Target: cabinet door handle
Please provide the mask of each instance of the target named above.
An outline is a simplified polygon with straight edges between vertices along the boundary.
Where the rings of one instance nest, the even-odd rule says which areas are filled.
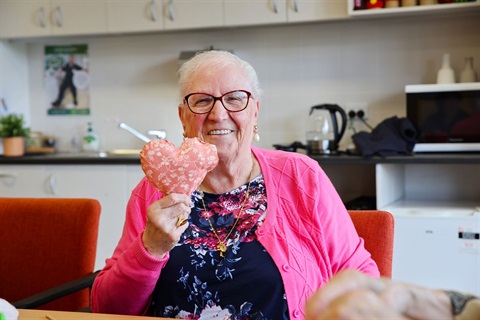
[[[45,11],[44,7],[41,7],[39,10],[38,18],[38,22],[40,26],[40,27],[45,28],[46,26]]]
[[[150,17],[153,22],[157,21],[157,12],[156,7],[155,0],[151,0],[150,5]]]
[[[299,12],[298,5],[298,4],[297,0],[293,0],[293,6],[294,12]]]
[[[49,189],[50,194],[53,195],[58,195],[58,193],[56,177],[55,177],[54,174],[50,175],[48,183]]]
[[[61,27],[63,26],[62,13],[60,6],[57,6],[55,10],[54,16],[56,25],[59,27]]]
[[[173,0],[169,0],[168,7],[168,16],[171,21],[175,21],[174,5],[174,1]]]
[[[277,0],[273,0],[272,2],[273,8],[274,13],[277,14],[278,14],[278,11]]]

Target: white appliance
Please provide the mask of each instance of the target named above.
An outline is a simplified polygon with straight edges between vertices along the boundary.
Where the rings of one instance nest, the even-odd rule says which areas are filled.
[[[410,282],[428,287],[442,289],[449,289],[472,293],[480,296],[480,242],[479,238],[480,216],[480,207],[474,205],[458,207],[428,207],[424,205],[416,207],[410,205],[407,207],[397,206],[384,209],[393,214],[395,219],[395,231],[392,278],[397,280]]]

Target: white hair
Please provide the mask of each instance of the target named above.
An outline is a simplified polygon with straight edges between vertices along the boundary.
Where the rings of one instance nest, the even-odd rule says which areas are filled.
[[[202,68],[208,67],[213,68],[221,68],[230,65],[236,65],[242,69],[250,82],[252,87],[252,94],[257,100],[261,100],[261,90],[259,81],[255,69],[247,62],[241,59],[237,56],[227,51],[219,50],[210,50],[208,51],[203,51],[198,53],[193,57],[181,66],[178,72],[179,78],[178,83],[180,87],[180,93],[181,95],[185,94],[186,88],[188,87],[191,76]]]

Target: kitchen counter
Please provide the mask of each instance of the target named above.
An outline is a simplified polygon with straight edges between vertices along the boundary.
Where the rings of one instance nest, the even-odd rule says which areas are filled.
[[[395,156],[383,158],[377,157],[366,159],[360,156],[344,155],[311,155],[310,157],[321,164],[381,164],[385,163],[402,164],[480,164],[480,153],[451,153],[447,154],[417,154],[410,156]],[[113,154],[106,152],[100,152],[98,153],[59,153],[40,155],[28,155],[21,157],[6,157],[0,156],[0,164],[13,164],[17,165],[28,164],[90,164],[94,165],[99,164],[113,165],[118,164],[140,164],[140,159],[138,154],[131,153],[123,154]]]

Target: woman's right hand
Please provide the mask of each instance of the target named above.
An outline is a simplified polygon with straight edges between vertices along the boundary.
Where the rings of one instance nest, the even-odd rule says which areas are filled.
[[[147,217],[146,226],[142,238],[143,243],[147,251],[153,256],[159,258],[163,258],[165,254],[175,247],[181,236],[188,226],[188,222],[180,226],[176,225],[180,218],[188,218],[191,211],[191,201],[190,197],[184,194],[172,193],[152,203],[147,210]]]

